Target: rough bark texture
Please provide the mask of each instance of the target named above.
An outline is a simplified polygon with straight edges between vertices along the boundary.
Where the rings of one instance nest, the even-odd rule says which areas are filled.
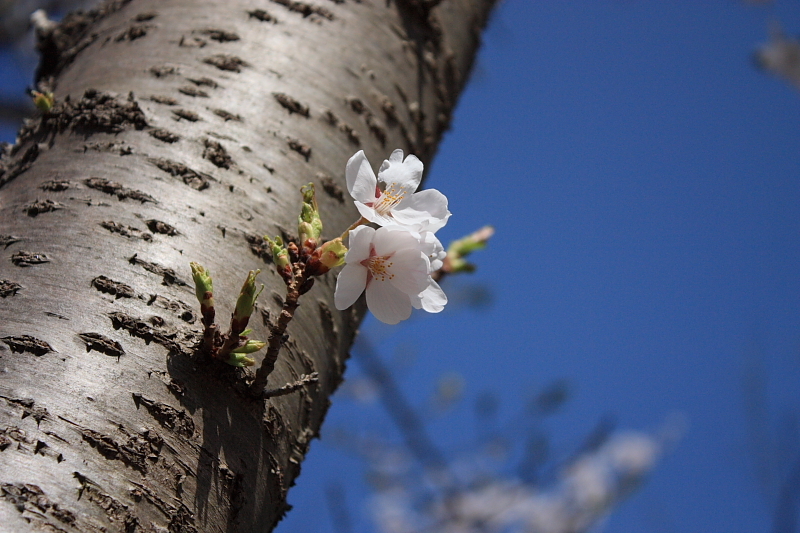
[[[266,289],[260,299],[252,337],[266,340],[285,285],[272,268],[260,235],[294,233],[300,202],[299,186],[315,180],[327,238],[339,235],[358,215],[346,197],[343,170],[349,156],[363,148],[376,165],[398,146],[429,162],[466,78],[492,0],[313,0],[116,0],[90,12],[69,16],[43,40],[39,78],[55,88],[56,107],[28,123],[0,166],[0,529],[11,531],[270,531],[288,508],[284,500],[312,438],[317,436],[331,395],[342,378],[346,357],[364,308],[339,313],[333,306],[334,275],[323,276],[303,299],[268,387],[276,388],[316,370],[320,382],[281,397],[254,402],[241,393],[243,373],[227,365],[200,362],[194,351],[201,332],[188,263],[198,261],[214,274],[218,322],[225,326],[246,271],[262,267]]]

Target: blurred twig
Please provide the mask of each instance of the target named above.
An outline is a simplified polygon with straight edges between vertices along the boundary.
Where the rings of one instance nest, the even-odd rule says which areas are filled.
[[[337,482],[333,482],[328,484],[325,489],[325,493],[331,520],[337,533],[350,533],[352,530],[352,526],[346,503],[344,486]]]
[[[29,101],[10,99],[0,97],[0,122],[18,128],[24,118],[28,117],[33,113],[34,109],[32,105]]]
[[[380,397],[388,413],[402,433],[406,444],[420,464],[438,474],[443,474],[449,479],[448,464],[444,456],[429,438],[422,422],[413,407],[409,405],[388,369],[383,363],[368,340],[362,335],[358,338],[353,354],[369,378],[379,385]]]
[[[798,533],[798,514],[800,514],[800,459],[798,459],[791,472],[784,483],[779,493],[773,524],[773,533]]]

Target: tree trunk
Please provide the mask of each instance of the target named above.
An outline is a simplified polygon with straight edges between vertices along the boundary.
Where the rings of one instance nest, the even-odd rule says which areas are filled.
[[[339,313],[333,306],[334,274],[325,274],[302,300],[268,386],[273,389],[316,371],[320,381],[288,395],[255,401],[243,394],[244,371],[198,359],[195,346],[202,333],[188,262],[202,263],[214,276],[218,320],[224,328],[247,270],[261,268],[265,289],[251,323],[254,338],[266,340],[285,291],[260,235],[295,234],[303,184],[316,182],[325,238],[337,237],[358,215],[345,190],[343,171],[347,159],[360,148],[377,164],[398,146],[429,163],[469,71],[492,0],[316,0],[312,4],[291,0],[116,0],[87,13],[70,15],[54,29],[41,29],[39,81],[54,88],[56,106],[28,123],[0,166],[0,339],[0,529],[11,531],[270,531],[287,510],[286,491],[294,482],[311,438],[317,436],[332,393],[340,382],[349,349],[364,308]]]

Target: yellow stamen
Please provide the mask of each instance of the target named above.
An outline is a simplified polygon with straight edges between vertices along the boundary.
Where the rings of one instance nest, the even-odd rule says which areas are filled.
[[[375,211],[381,216],[385,216],[390,213],[393,208],[403,200],[406,195],[406,189],[401,187],[397,188],[395,183],[391,183],[386,188],[377,202],[374,207]]]
[[[389,271],[393,264],[393,263],[388,260],[389,258],[381,256],[375,256],[368,259],[365,266],[368,268],[373,278],[379,281],[386,281],[394,278],[394,274]]]

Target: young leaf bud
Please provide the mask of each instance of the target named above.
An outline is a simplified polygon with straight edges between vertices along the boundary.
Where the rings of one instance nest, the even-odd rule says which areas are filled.
[[[264,348],[267,344],[266,342],[255,340],[247,340],[243,345],[236,348],[231,351],[232,354],[249,354],[254,353]]]
[[[231,333],[237,335],[244,331],[254,308],[255,300],[264,288],[264,284],[259,288],[256,287],[255,279],[261,270],[255,270],[249,272],[240,292],[232,318],[231,329]]]
[[[280,236],[276,236],[274,241],[268,237],[264,236],[270,247],[274,263],[278,272],[287,284],[291,282],[292,278],[291,260],[289,253]]]
[[[231,353],[229,358],[226,362],[227,364],[238,367],[242,367],[251,366],[255,365],[255,360],[249,357],[245,354],[239,353]]]
[[[468,262],[464,258],[475,251],[483,249],[495,231],[492,226],[484,226],[484,227],[467,236],[452,242],[448,248],[443,270],[450,273],[465,272],[473,272],[476,268],[474,264]]]
[[[54,96],[52,92],[46,92],[32,91],[33,101],[35,106],[39,109],[44,112],[48,112],[53,107],[55,103]]]
[[[299,242],[303,255],[307,256],[311,254],[316,248],[322,232],[323,226],[319,213],[315,193],[314,183],[310,183],[300,189],[303,195],[303,202],[300,215],[298,219],[298,226]]]
[[[199,264],[195,262],[191,262],[190,264],[193,280],[195,284],[195,290],[197,299],[201,306],[212,307],[214,306],[213,295],[213,282],[209,271]]]

